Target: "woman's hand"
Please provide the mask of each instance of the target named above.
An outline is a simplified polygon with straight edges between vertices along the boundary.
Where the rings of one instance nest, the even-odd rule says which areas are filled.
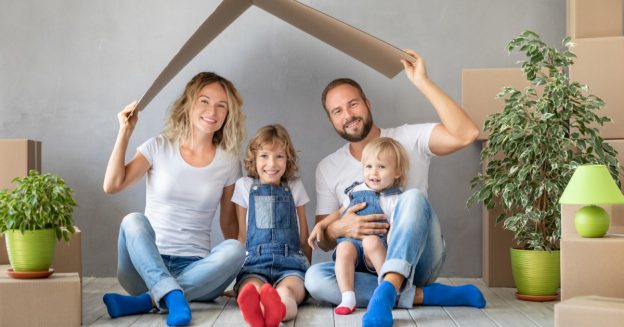
[[[138,112],[136,108],[138,104],[138,101],[134,101],[128,105],[120,112],[117,115],[118,120],[120,125],[120,129],[128,129],[133,130],[137,124],[138,118]]]
[[[420,56],[420,55],[413,50],[409,49],[402,49],[407,53],[414,57],[414,61],[408,61],[401,58],[401,63],[403,64],[406,74],[409,80],[417,87],[423,84],[428,78],[424,60]]]

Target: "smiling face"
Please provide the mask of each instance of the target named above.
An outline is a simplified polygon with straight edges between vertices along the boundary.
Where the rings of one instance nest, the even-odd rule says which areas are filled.
[[[287,165],[287,155],[283,145],[277,143],[272,144],[263,144],[257,151],[255,159],[256,165],[256,170],[261,183],[268,184],[279,185],[281,181],[281,178],[285,173]]]
[[[191,125],[195,133],[213,134],[221,129],[228,115],[228,101],[226,92],[220,84],[216,83],[212,83],[205,86],[199,91],[191,112]]]
[[[401,176],[396,167],[396,159],[390,155],[383,152],[376,156],[372,155],[362,158],[362,160],[364,171],[364,181],[368,187],[375,191],[382,191],[394,185],[396,180]]]
[[[373,123],[370,111],[370,103],[366,100],[364,100],[356,88],[347,84],[342,84],[328,91],[325,102],[325,107],[331,122],[338,134],[343,138],[350,142],[358,142],[364,139],[369,133],[372,127]]]

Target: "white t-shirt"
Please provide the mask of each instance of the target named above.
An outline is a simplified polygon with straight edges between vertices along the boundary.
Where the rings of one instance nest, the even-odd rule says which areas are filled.
[[[391,195],[382,195],[378,197],[380,206],[389,223],[392,224],[393,218],[394,209],[398,201],[400,194],[395,194]],[[354,187],[351,192],[364,191],[372,191],[364,182]],[[342,204],[342,208],[348,208],[350,201],[348,195],[345,200]]]
[[[323,159],[317,164],[315,181],[317,197],[316,215],[326,215],[339,209],[341,204],[349,197],[343,191],[354,182],[362,179],[363,170],[361,162],[354,158],[350,152],[348,143]],[[394,128],[381,129],[381,136],[393,138],[404,146],[410,158],[410,164],[406,189],[415,188],[421,191],[426,195],[428,187],[428,176],[430,160],[433,155],[428,146],[430,137],[436,123],[405,125]]]
[[[247,177],[242,177],[236,181],[235,188],[231,201],[236,204],[244,208],[248,209],[249,205],[249,197],[251,188],[253,184],[253,178]],[[309,202],[309,197],[300,178],[287,182],[292,193],[293,199],[296,207],[302,206]],[[246,221],[248,222],[249,209],[247,212],[247,217]],[[297,215],[297,222],[299,227],[299,220]]]
[[[161,254],[179,256],[207,256],[211,248],[211,242],[210,238],[212,221],[221,199],[224,187],[234,184],[241,175],[241,167],[240,162],[236,156],[218,147],[213,160],[207,167],[194,167],[188,164],[182,157],[179,150],[179,144],[170,142],[166,137],[160,135],[150,139],[136,149],[147,159],[151,166],[147,173],[146,202],[145,214],[149,220],[156,234],[156,244]]]

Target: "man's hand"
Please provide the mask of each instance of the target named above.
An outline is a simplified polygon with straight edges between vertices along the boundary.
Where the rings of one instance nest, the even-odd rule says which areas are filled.
[[[414,57],[414,61],[408,61],[401,58],[401,63],[403,64],[406,74],[408,78],[414,85],[418,87],[424,83],[428,78],[428,77],[424,61],[420,56],[420,55],[413,50],[409,49],[402,49],[407,53]]]
[[[330,237],[334,240],[339,237],[347,237],[357,239],[361,239],[365,236],[370,235],[375,235],[386,234],[390,224],[383,222],[379,222],[384,220],[384,214],[372,214],[360,216],[355,213],[365,207],[366,203],[360,203],[353,206],[346,211],[343,217],[334,222],[328,226],[327,231]]]

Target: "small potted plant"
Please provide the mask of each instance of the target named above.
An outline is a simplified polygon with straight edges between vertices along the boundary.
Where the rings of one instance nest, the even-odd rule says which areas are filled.
[[[496,96],[505,100],[504,110],[489,117],[485,123],[485,132],[489,134],[489,141],[484,144],[481,154],[482,161],[487,162],[484,172],[477,175],[470,183],[477,190],[468,200],[468,205],[481,200],[490,209],[499,203],[504,211],[497,219],[497,223],[503,222],[503,228],[513,232],[516,245],[511,251],[512,270],[520,298],[537,300],[554,299],[559,285],[559,243],[561,232],[559,199],[577,166],[590,163],[606,165],[614,179],[618,180],[619,169],[615,150],[600,137],[597,127],[611,120],[598,114],[598,110],[604,106],[603,101],[595,96],[587,94],[587,86],[570,80],[566,73],[576,56],[568,49],[574,45],[568,36],[562,41],[566,50],[562,52],[544,43],[535,32],[525,31],[509,43],[507,48],[510,53],[514,50],[526,54],[526,59],[520,62],[525,76],[532,85],[522,90],[506,87]]]
[[[69,241],[70,236],[75,230],[72,222],[73,210],[76,204],[72,196],[73,191],[67,186],[62,178],[53,174],[41,174],[35,170],[31,170],[27,176],[22,178],[15,178],[12,182],[17,186],[12,190],[0,190],[0,232],[5,234],[8,256],[14,273],[27,272],[51,273],[50,265],[53,259],[57,240],[63,239]]]

